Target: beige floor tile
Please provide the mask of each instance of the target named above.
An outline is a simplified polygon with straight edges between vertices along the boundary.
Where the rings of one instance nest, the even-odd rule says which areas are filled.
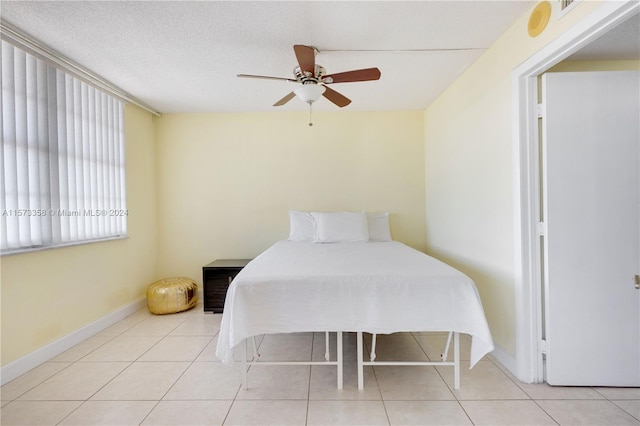
[[[343,333],[343,360],[347,362],[356,361],[357,348],[356,341],[356,333]],[[325,333],[313,333],[313,348],[312,361],[325,361]],[[329,338],[329,351],[331,360],[337,360],[337,350],[336,333],[331,331]]]
[[[145,306],[134,313],[128,316],[120,322],[125,322],[130,324],[140,322],[140,321],[151,317],[155,317],[155,315],[150,312],[145,303]]]
[[[261,401],[235,400],[224,423],[225,426],[254,425],[258,426],[281,425],[305,425],[307,410],[307,401],[299,400],[265,400]]]
[[[264,340],[265,335],[259,335],[248,338],[246,348],[247,350],[247,359],[250,360],[254,357],[255,353],[254,353],[256,349],[259,349],[261,345]],[[235,360],[241,360],[241,354],[242,344],[240,343],[233,348],[233,356]],[[258,350],[256,351],[259,353],[261,352]]]
[[[526,393],[519,388],[512,380],[490,361],[479,361],[471,370],[463,365],[461,368],[461,388],[458,390],[454,390],[453,381],[453,371],[452,367],[437,367],[438,371],[442,374],[447,384],[454,393],[458,400],[492,400],[529,399]]]
[[[94,336],[100,336],[115,337],[120,335],[134,326],[147,319],[153,316],[152,315],[146,308],[141,309],[129,316],[98,333]]]
[[[23,395],[18,399],[23,400],[85,400],[89,398],[107,383],[131,364],[128,362],[76,362]]]
[[[18,425],[22,426],[35,425],[39,426],[48,425],[55,425],[63,419],[70,413],[83,403],[80,401],[15,401],[4,406],[0,412],[0,423],[4,426],[9,426]]]
[[[337,389],[337,375],[336,366],[312,366],[311,371],[311,378],[309,399],[314,400],[381,400],[381,395],[372,367],[364,367],[364,378],[366,385],[363,390],[358,390],[357,385],[357,362],[349,362],[343,364],[344,368],[343,381],[343,390]]]
[[[604,400],[580,400],[576,401],[568,400],[538,400],[537,403],[557,422],[562,425],[640,425],[640,421],[634,418],[628,413],[611,402]]]
[[[465,412],[457,401],[385,401],[385,406],[391,425],[409,425],[432,426],[459,425],[470,425],[472,424]]]
[[[223,365],[215,356],[221,314],[203,313],[200,301],[199,306],[187,312],[162,316],[152,315],[144,308],[55,358],[1,387],[1,424],[31,424],[124,425],[129,424],[184,425],[231,424],[306,424],[337,424],[469,424],[472,419],[478,424],[580,424],[599,425],[640,424],[640,388],[560,387],[521,384],[513,375],[490,358],[484,359],[472,371],[462,362],[462,390],[453,392],[453,369],[449,367],[378,366],[365,368],[365,389],[357,391],[356,350],[356,333],[343,333],[345,363],[344,390],[336,389],[336,366],[252,366],[249,372],[249,390],[241,390],[239,367]],[[398,333],[379,336],[377,360],[388,358],[408,360],[427,354],[431,359],[438,358],[446,340],[447,333]],[[264,358],[324,360],[324,333],[294,333],[256,338]],[[462,334],[462,359],[468,358],[469,338]],[[367,360],[372,337],[366,333],[364,356]],[[331,333],[331,359],[336,359],[335,333]]]
[[[635,418],[640,420],[640,400],[612,400],[611,402],[621,408]]]
[[[189,316],[182,313],[175,313],[177,314],[161,315],[153,315],[147,318],[126,330],[122,335],[125,336],[166,336],[172,332],[186,320]]]
[[[221,360],[215,355],[218,339],[217,335],[212,339],[198,356],[195,361],[198,362],[220,362]]]
[[[363,425],[371,426],[376,425],[388,425],[388,419],[382,401],[309,401],[307,425],[348,425],[350,426]]]
[[[135,362],[112,380],[91,398],[93,400],[160,400],[190,364],[185,362]]]
[[[593,389],[588,387],[575,387],[551,386],[546,383],[536,384],[529,384],[519,382],[515,383],[533,399],[604,399],[604,397]]]
[[[172,336],[180,335],[181,336],[215,336],[219,331],[222,314],[203,313],[201,314],[195,314],[188,318],[169,334]]]
[[[488,354],[480,360],[485,361],[489,361],[491,362],[499,369],[509,378],[513,381],[519,383],[520,383],[520,380],[510,371],[503,365],[497,359],[493,354]]]
[[[46,362],[9,382],[0,388],[0,396],[3,401],[12,400],[16,399],[22,395],[69,366],[70,362]]]
[[[121,321],[95,334],[94,337],[106,337],[111,338],[116,337],[120,335],[128,330],[136,324],[128,324]],[[143,321],[141,319],[139,322]]]
[[[61,422],[60,425],[87,426],[87,425],[98,426],[102,425],[107,426],[118,426],[139,425],[156,404],[156,401],[88,401],[84,403],[75,411]]]
[[[138,361],[194,361],[197,357],[211,341],[213,337],[207,336],[169,336],[165,337],[140,357]]]
[[[241,389],[236,399],[307,399],[309,390],[310,370],[309,366],[266,366],[252,366],[248,372],[248,389]]]
[[[593,389],[608,399],[620,399],[618,400],[631,399],[640,400],[640,387],[631,388],[617,387],[597,387]]]
[[[215,354],[216,349],[218,340],[218,336],[215,336],[213,341],[206,347],[196,360],[198,362],[202,361],[206,362],[213,361],[219,362],[221,361]],[[253,341],[252,337],[247,343],[247,360],[251,360],[254,356]],[[234,360],[239,361],[241,360],[241,351],[242,345],[238,343],[233,349],[233,356]],[[260,336],[255,336],[255,342],[256,348],[259,348],[261,344],[264,337],[263,335],[258,335]]]
[[[426,366],[380,366],[374,368],[375,375],[384,401],[391,400],[455,400],[453,395],[434,367]],[[367,387],[366,380],[363,386]]]
[[[163,338],[160,336],[117,336],[85,356],[81,361],[134,361],[159,342]]]
[[[194,307],[186,311],[180,312],[186,316],[189,316],[200,315],[204,313],[203,308],[203,302],[200,297],[199,299]]]
[[[147,417],[142,424],[146,426],[179,426],[196,425],[200,426],[217,425],[222,425],[233,401],[229,400],[221,401],[160,401],[158,404]]]
[[[376,361],[429,361],[429,359],[411,333],[395,333],[386,335],[382,334],[377,335],[376,339],[375,358]],[[364,339],[366,343],[365,356],[366,361],[370,359],[370,353],[372,345],[372,338],[370,334],[365,334]]]
[[[163,399],[168,400],[217,400],[234,399],[240,387],[241,379],[239,368],[236,366],[228,366],[218,362],[198,362],[190,365],[189,367],[175,383],[167,393]]]
[[[443,358],[441,356],[444,352],[448,336],[448,333],[443,333],[439,332],[435,333],[412,333],[422,348],[426,353],[430,360],[435,361],[439,361]],[[460,337],[460,359],[466,361],[470,360],[470,351],[471,341],[467,335],[461,334]],[[447,360],[452,361],[453,359],[453,354],[454,348],[452,335]]]
[[[529,400],[513,400],[511,401],[461,401],[460,403],[472,421],[474,425],[487,425],[494,426],[503,425],[507,426],[524,425],[554,425],[557,423],[534,402]]]
[[[89,338],[50,360],[56,362],[62,361],[65,362],[73,362],[79,360],[108,342],[113,339],[113,337],[107,336],[95,336]]]
[[[265,361],[311,361],[313,333],[293,333],[291,334],[278,334],[265,336],[259,346],[258,351],[260,355],[260,360]],[[249,344],[248,346],[250,350],[253,346]]]

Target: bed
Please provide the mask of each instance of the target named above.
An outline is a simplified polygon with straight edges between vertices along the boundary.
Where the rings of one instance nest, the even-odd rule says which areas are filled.
[[[373,358],[367,362],[362,361],[362,333],[383,334],[418,331],[452,332],[456,344],[460,332],[471,336],[470,367],[494,348],[492,339],[476,287],[471,279],[451,266],[388,237],[373,239],[369,236],[357,238],[334,232],[327,242],[318,240],[319,218],[315,217],[312,224],[314,236],[296,239],[292,228],[289,240],[279,241],[255,258],[235,277],[227,293],[216,354],[225,363],[233,362],[233,347],[245,345],[241,353],[244,374],[243,381],[246,388],[246,341],[254,336],[265,334],[304,332],[337,332],[338,357],[335,361],[325,360],[337,366],[339,389],[342,385],[341,332],[356,332],[358,337],[358,387],[362,388],[362,369],[364,365],[400,365],[405,363],[378,363]],[[459,345],[454,344],[454,361],[414,363],[409,365],[453,365],[456,376],[455,385],[459,389]]]

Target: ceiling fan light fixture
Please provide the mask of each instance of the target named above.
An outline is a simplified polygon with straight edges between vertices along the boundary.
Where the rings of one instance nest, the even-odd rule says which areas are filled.
[[[310,104],[318,100],[322,95],[325,91],[326,88],[322,85],[314,84],[304,84],[297,88],[294,92],[299,98],[305,102]]]

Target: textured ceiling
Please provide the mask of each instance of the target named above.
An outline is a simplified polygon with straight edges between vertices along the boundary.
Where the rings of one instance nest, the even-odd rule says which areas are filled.
[[[568,58],[566,60],[579,61],[604,60],[640,60],[640,15],[637,14],[602,36]]]
[[[296,83],[236,78],[238,73],[291,77],[296,61],[292,48],[294,44],[313,45],[319,50],[316,60],[330,73],[370,67],[379,67],[383,75],[379,81],[335,84],[331,87],[353,100],[346,110],[403,110],[424,109],[503,33],[536,3],[531,1],[321,1],[272,2],[260,1],[161,1],[73,1],[8,1],[2,0],[2,19],[94,72],[161,112],[260,111],[305,110],[309,107],[297,98],[280,108],[270,106],[295,88]],[[314,104],[315,110],[338,110],[336,106],[323,98]],[[425,53],[424,49],[475,49]],[[363,50],[380,50],[384,52],[363,52]]]

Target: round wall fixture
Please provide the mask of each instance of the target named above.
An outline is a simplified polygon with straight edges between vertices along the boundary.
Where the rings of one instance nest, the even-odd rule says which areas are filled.
[[[551,4],[547,1],[543,1],[536,6],[532,12],[529,19],[528,24],[528,34],[532,37],[536,37],[543,32],[547,25],[552,11]]]

